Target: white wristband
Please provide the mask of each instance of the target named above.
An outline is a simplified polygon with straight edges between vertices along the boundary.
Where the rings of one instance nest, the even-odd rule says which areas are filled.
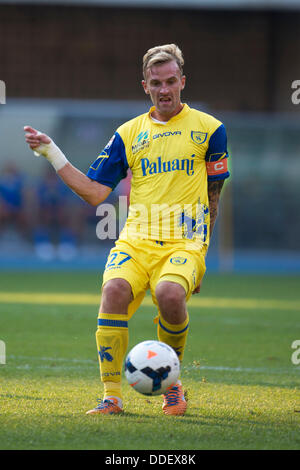
[[[43,155],[53,166],[56,171],[58,171],[65,166],[68,162],[68,160],[63,153],[55,143],[51,140],[52,141],[48,144],[42,144],[33,150],[36,157],[37,156]]]

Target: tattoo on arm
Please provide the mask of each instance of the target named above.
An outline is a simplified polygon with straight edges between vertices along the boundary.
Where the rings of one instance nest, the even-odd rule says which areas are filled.
[[[210,220],[210,237],[211,237],[217,216],[218,212],[218,207],[220,195],[222,188],[224,184],[224,180],[216,180],[218,181],[214,181],[208,182],[208,196],[209,200]]]

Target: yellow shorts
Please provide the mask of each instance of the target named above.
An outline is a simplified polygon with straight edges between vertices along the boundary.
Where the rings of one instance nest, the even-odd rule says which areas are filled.
[[[131,285],[133,296],[133,300],[129,306],[128,313],[130,319],[141,303],[147,290],[150,289],[153,301],[157,305],[155,294],[156,285],[163,280],[173,280],[183,286],[186,292],[187,301],[195,288],[200,282],[204,275],[206,269],[205,262],[205,255],[206,249],[187,249],[187,245],[185,241],[180,241],[160,242],[153,240],[137,240],[132,241],[126,240],[118,240],[110,251],[103,276],[103,285],[109,280],[117,278],[125,279]]]

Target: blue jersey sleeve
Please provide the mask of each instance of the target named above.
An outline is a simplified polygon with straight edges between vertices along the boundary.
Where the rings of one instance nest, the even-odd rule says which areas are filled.
[[[96,181],[113,189],[117,186],[119,182],[127,176],[128,165],[124,143],[120,135],[116,132],[104,149],[97,158],[91,165],[87,173],[88,177]]]
[[[213,181],[227,178],[231,175],[228,170],[228,164],[227,137],[225,128],[222,123],[211,136],[209,142],[208,148],[205,157],[208,177],[208,181]]]

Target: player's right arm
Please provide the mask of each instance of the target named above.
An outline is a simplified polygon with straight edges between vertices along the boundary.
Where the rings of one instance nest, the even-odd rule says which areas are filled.
[[[110,187],[91,179],[70,163],[65,156],[52,140],[46,135],[29,126],[24,127],[26,141],[29,145],[36,155],[43,155],[52,165],[66,185],[81,198],[92,205],[96,206],[105,200],[112,190]]]
[[[60,177],[69,188],[85,201],[94,206],[98,205],[106,199],[112,190],[111,188],[91,179],[75,167],[69,162],[59,170],[57,172]]]

